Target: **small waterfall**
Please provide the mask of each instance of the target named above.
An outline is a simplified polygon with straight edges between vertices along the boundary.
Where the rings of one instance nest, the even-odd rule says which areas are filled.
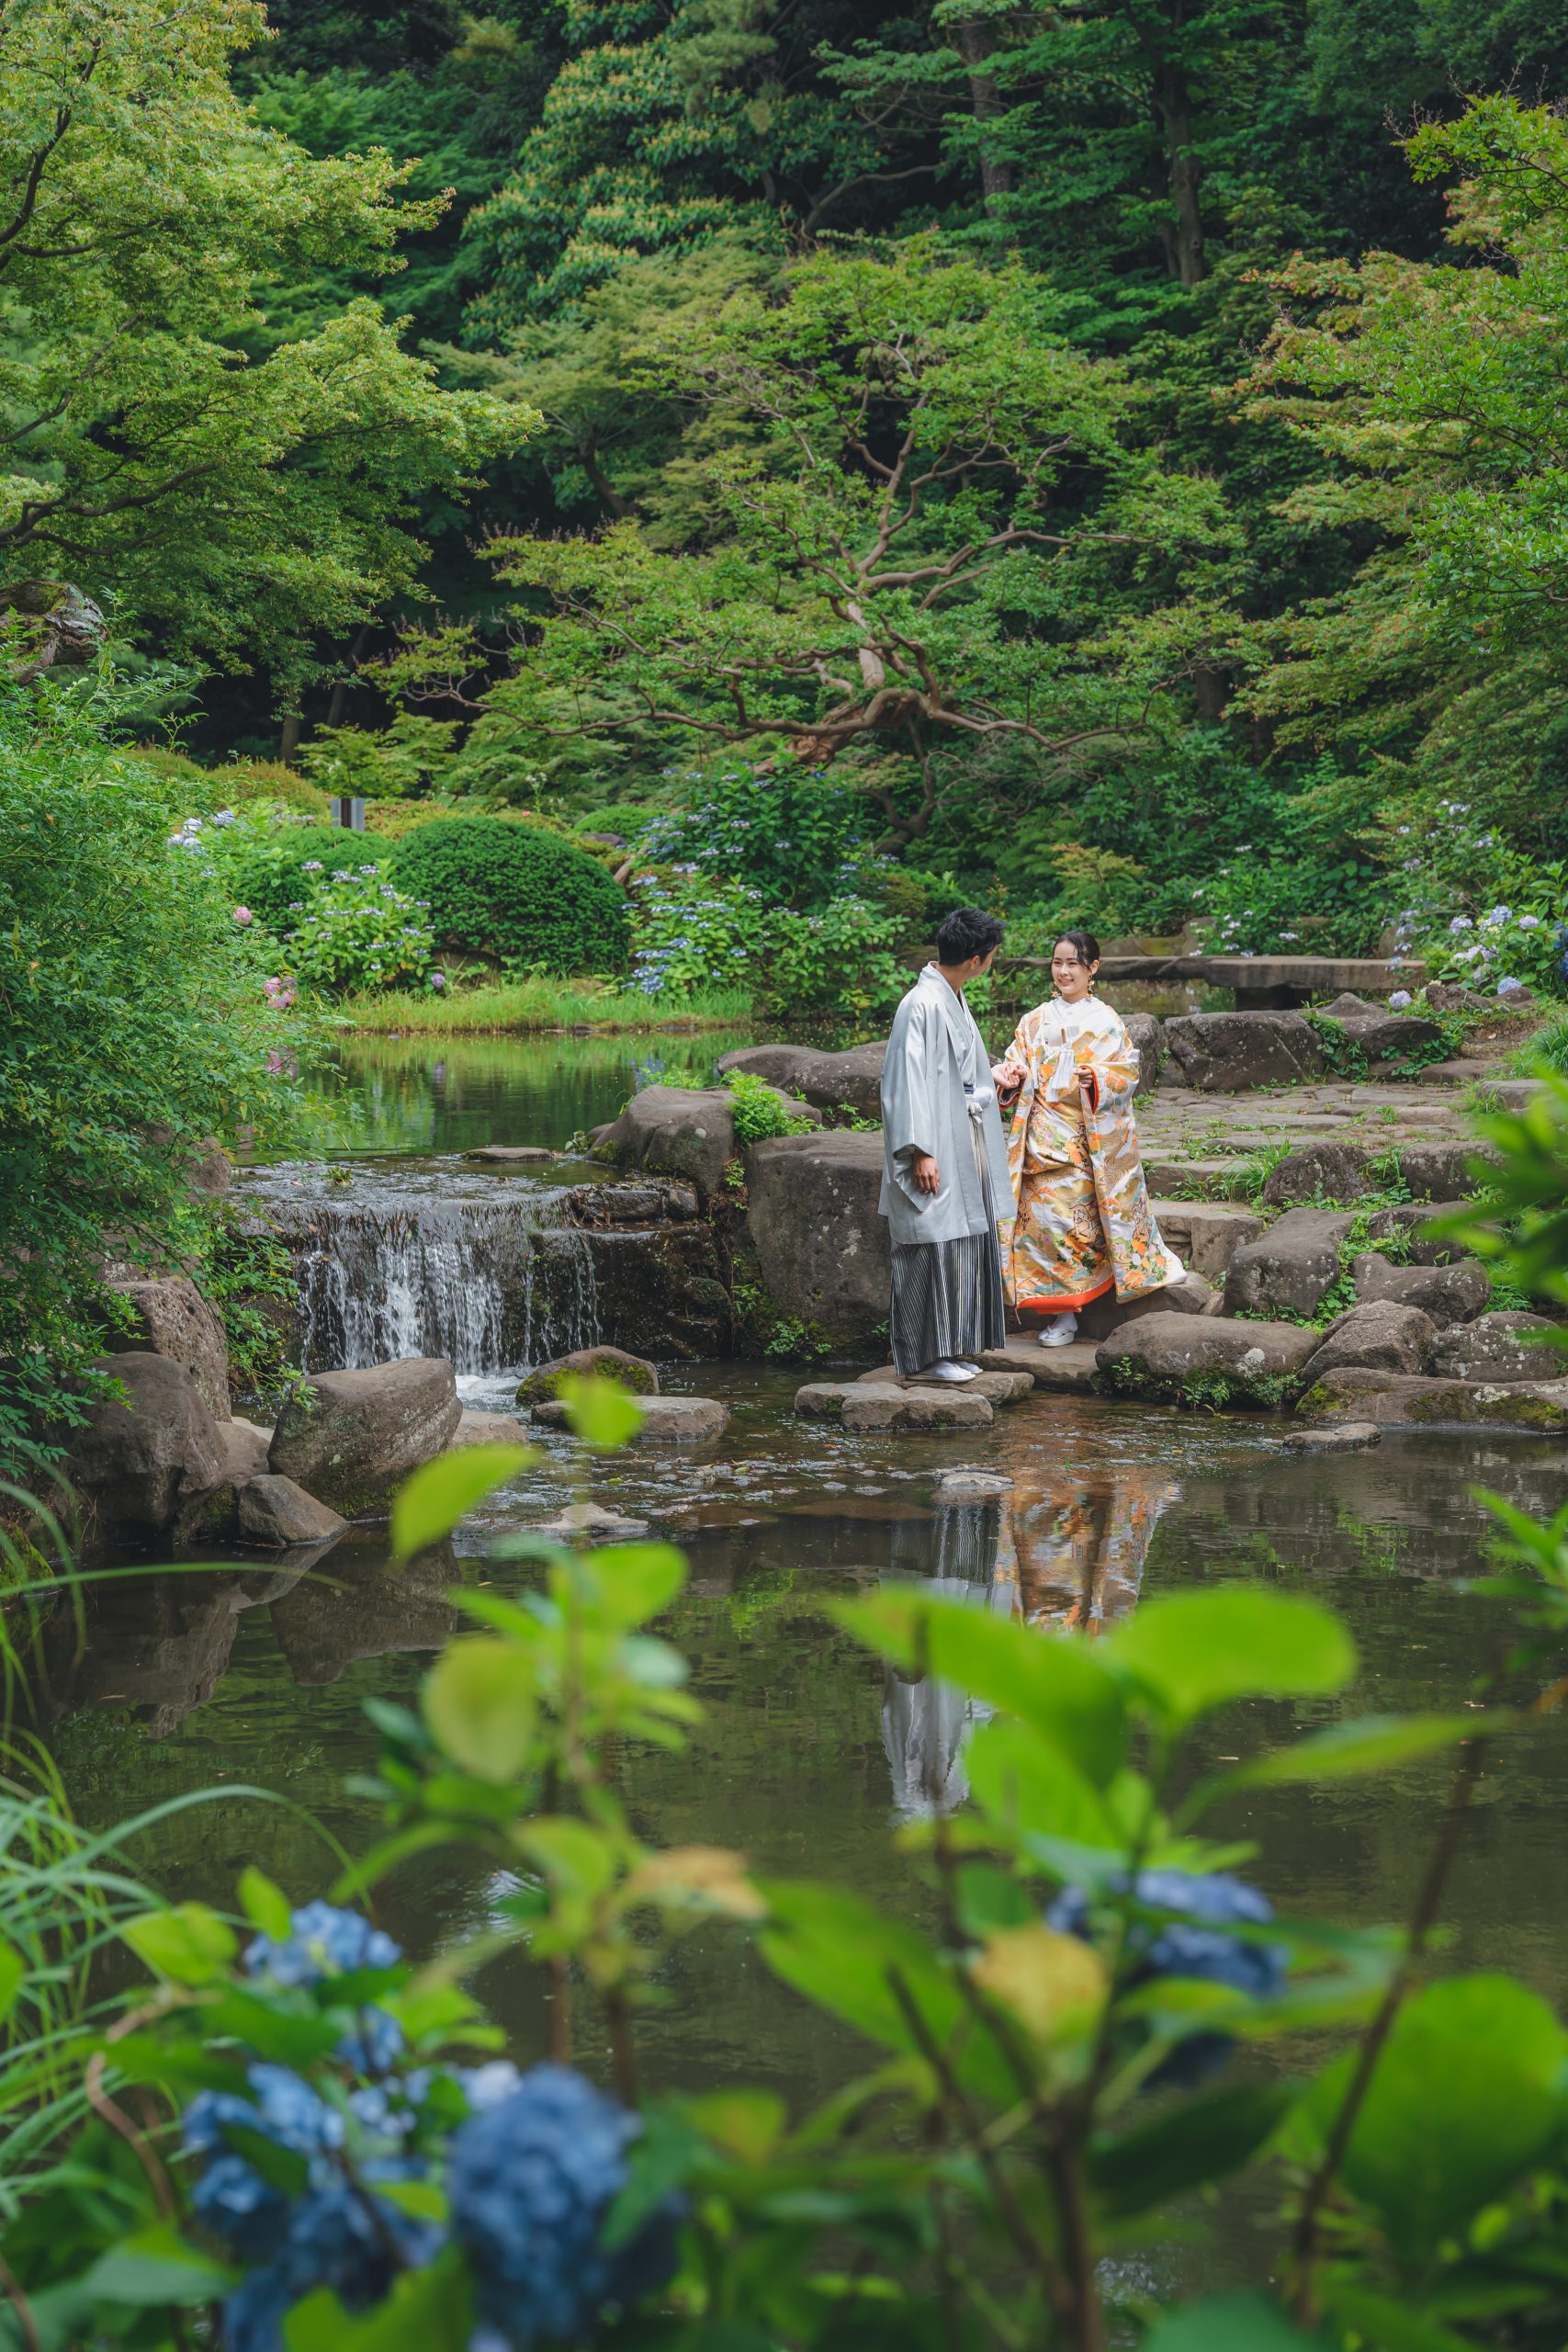
[[[535,1364],[596,1341],[599,1321],[594,1263],[589,1238],[580,1231],[538,1222],[549,1204],[512,1198],[493,1202],[427,1200],[379,1208],[319,1201],[289,1219],[299,1276],[299,1311],[301,1361],[306,1370],[351,1369],[416,1355],[445,1356],[460,1374],[477,1374]]]

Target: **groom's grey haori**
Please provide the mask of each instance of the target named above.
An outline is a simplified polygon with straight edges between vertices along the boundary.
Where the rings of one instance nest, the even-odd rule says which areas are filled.
[[[918,1373],[942,1360],[962,1360],[1003,1344],[1005,1327],[997,1218],[1012,1215],[1012,1195],[1001,1122],[986,1047],[964,1000],[933,965],[929,965],[897,1007],[880,1082],[886,1170],[878,1206],[889,1223],[892,1255],[891,1340],[894,1363],[901,1376]],[[936,1159],[942,1182],[934,1194],[922,1192],[913,1181],[912,1163],[922,1153]]]

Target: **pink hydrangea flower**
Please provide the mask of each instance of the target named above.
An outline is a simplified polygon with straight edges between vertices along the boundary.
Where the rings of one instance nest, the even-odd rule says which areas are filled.
[[[250,926],[254,919],[252,912],[249,909],[242,905],[238,905],[233,909],[232,919],[236,926],[243,928]]]

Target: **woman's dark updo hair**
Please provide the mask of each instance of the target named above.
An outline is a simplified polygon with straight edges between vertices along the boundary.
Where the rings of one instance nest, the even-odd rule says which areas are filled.
[[[1070,930],[1057,933],[1054,943],[1053,952],[1063,944],[1069,944],[1073,949],[1077,959],[1087,970],[1100,960],[1100,946],[1096,937],[1085,930]]]

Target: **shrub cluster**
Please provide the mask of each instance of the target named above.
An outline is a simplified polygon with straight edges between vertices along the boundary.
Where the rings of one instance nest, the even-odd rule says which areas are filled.
[[[547,831],[493,817],[453,817],[421,827],[396,848],[391,871],[393,880],[413,899],[426,902],[435,936],[457,952],[495,956],[508,971],[536,967],[560,974],[615,971],[626,961],[628,919],[625,895],[599,863],[570,842]]]

